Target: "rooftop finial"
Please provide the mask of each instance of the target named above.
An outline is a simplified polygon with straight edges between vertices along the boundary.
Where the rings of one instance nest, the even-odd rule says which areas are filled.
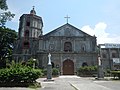
[[[71,18],[67,15],[66,17],[63,17],[67,19],[67,23],[68,23],[68,19]]]
[[[35,7],[36,6],[33,6],[33,11]]]
[[[34,11],[35,6],[32,7],[34,8],[30,11],[30,15],[31,14],[35,15],[36,13],[35,9]]]

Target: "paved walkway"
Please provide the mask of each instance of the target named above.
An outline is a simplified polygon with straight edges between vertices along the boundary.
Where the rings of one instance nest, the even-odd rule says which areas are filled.
[[[77,78],[77,76],[61,76],[57,78],[54,78],[54,81],[47,81],[49,82],[45,81],[44,80],[46,79],[42,80],[41,85],[42,83],[42,89],[39,90],[76,90],[68,80],[73,78],[73,77]],[[41,81],[41,79],[40,79],[37,81]]]
[[[53,77],[54,81],[45,81],[44,82],[45,78],[41,78],[36,81],[41,82],[42,88],[33,89],[27,88],[0,88],[0,90],[120,90],[120,81],[105,81],[101,80],[101,81],[96,80],[93,78],[85,78],[74,76],[59,76],[61,77],[54,78]]]
[[[44,81],[40,79],[37,81],[41,81],[42,85],[42,88],[40,89],[37,90],[120,90],[119,84],[120,86],[120,81],[116,83],[113,81],[102,81],[104,80],[98,81],[93,78],[85,78],[74,76],[61,76],[59,77],[54,79],[54,81],[50,82],[44,82]]]

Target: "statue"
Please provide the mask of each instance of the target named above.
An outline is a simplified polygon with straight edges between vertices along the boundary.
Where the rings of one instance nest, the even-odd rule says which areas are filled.
[[[51,58],[51,54],[49,52],[48,56],[48,60],[47,71],[47,80],[50,81],[52,80],[52,69]]]
[[[48,59],[48,65],[51,65],[51,54],[49,52]]]

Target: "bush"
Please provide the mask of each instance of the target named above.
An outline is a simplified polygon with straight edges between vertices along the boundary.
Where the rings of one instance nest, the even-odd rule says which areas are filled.
[[[47,69],[43,69],[42,72],[44,77],[45,76],[47,75]]]
[[[54,76],[58,76],[59,74],[59,70],[56,68],[52,68],[52,75]],[[47,74],[47,69],[43,69],[42,72],[45,77]]]
[[[109,69],[104,69],[104,76],[106,77],[110,77],[111,74],[110,73],[111,70]]]
[[[119,80],[120,78],[120,71],[110,71],[110,72],[114,77],[114,78],[118,77]]]
[[[59,70],[57,68],[53,68],[52,71],[52,75],[54,76],[58,76],[59,74]]]
[[[35,80],[41,76],[42,76],[42,73],[40,69],[34,69],[30,67],[19,64],[14,64],[9,68],[1,69],[0,72],[0,84],[3,83],[20,83],[18,84],[23,83],[31,83],[35,82]]]
[[[83,66],[85,67],[80,67],[78,70],[77,74],[80,76],[95,76],[93,75],[97,73],[97,66]]]
[[[34,58],[31,58],[24,64],[30,67],[33,67],[33,64],[37,62],[32,59]]]

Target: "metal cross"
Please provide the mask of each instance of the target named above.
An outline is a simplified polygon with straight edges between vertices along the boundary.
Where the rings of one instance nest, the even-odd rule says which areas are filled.
[[[63,17],[67,19],[67,23],[68,23],[68,19],[71,18],[67,15],[66,17]]]
[[[35,7],[36,6],[33,6],[33,10]]]

